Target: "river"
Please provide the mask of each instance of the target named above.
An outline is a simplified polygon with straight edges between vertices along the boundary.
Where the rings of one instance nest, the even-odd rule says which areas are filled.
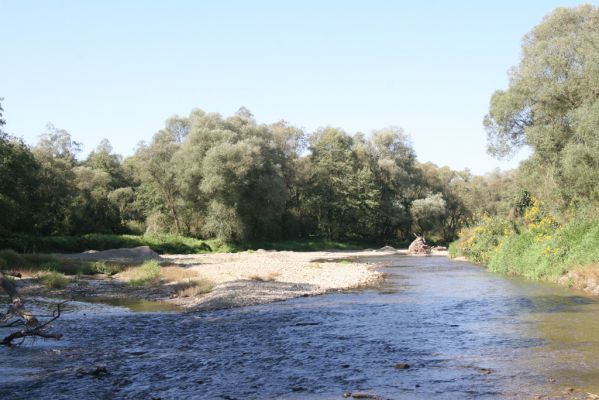
[[[195,399],[339,399],[358,392],[377,396],[381,399],[464,399],[527,398],[587,398],[587,393],[599,393],[599,304],[594,298],[562,288],[495,275],[469,263],[451,261],[444,257],[380,256],[365,261],[387,263],[385,284],[381,288],[323,295],[258,306],[203,313],[153,312],[131,312],[121,308],[94,304],[65,314],[54,326],[66,335],[61,341],[39,341],[14,348],[0,348],[0,398],[5,399]],[[109,373],[97,377],[80,373],[103,364]],[[398,363],[408,364],[409,368],[396,368]]]

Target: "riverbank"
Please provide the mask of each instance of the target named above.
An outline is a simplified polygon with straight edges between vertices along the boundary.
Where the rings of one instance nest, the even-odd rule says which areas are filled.
[[[486,266],[490,271],[512,276],[520,276],[533,280],[546,281],[582,290],[595,295],[599,295],[599,221],[590,221],[576,217],[561,225],[549,217],[529,223],[516,229],[507,221],[496,217],[483,219],[479,224],[462,232],[460,239],[450,246],[450,257],[463,257],[472,262]]]
[[[388,255],[406,255],[407,251],[387,247],[379,250],[302,252],[260,250],[235,253],[217,253],[194,255],[175,254],[149,257],[147,248],[143,254],[145,258],[131,261],[147,261],[141,266],[123,267],[121,271],[111,276],[102,274],[90,275],[65,276],[64,284],[53,287],[46,286],[38,274],[25,272],[25,277],[17,281],[20,292],[26,296],[71,298],[86,301],[139,299],[173,304],[183,309],[202,311],[253,305],[305,296],[312,296],[335,291],[341,291],[378,285],[385,278],[377,269],[379,265],[361,261],[361,258]],[[75,259],[115,261],[115,253],[119,256],[129,252],[139,258],[139,250],[126,250],[64,255],[71,260]],[[434,255],[446,255],[443,251]]]

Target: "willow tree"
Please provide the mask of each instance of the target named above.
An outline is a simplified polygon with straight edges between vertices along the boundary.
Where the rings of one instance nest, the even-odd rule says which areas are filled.
[[[588,4],[573,8],[559,8],[550,14],[523,39],[521,64],[511,70],[509,89],[495,92],[491,100],[490,110],[484,121],[488,136],[490,153],[500,157],[509,157],[517,149],[526,145],[532,149],[532,156],[523,166],[523,171],[530,176],[530,187],[542,198],[557,208],[563,208],[574,202],[599,202],[599,176],[596,172],[599,168],[599,8]]]
[[[193,131],[192,135],[202,133],[212,144],[205,152],[201,161],[201,181],[199,187],[199,195],[209,200],[206,215],[204,233],[229,240],[237,240],[273,238],[280,234],[281,218],[288,195],[281,165],[283,156],[275,145],[271,129],[265,125],[258,125],[246,109],[242,109],[234,116],[223,120],[220,129]]]

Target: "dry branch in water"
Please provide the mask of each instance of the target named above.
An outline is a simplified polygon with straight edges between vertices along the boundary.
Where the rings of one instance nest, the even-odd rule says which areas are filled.
[[[0,328],[6,328],[22,326],[22,329],[12,332],[0,341],[0,345],[13,345],[13,342],[18,339],[24,339],[28,337],[37,337],[55,339],[60,339],[62,334],[49,332],[50,324],[60,317],[62,303],[58,303],[49,320],[41,322],[29,311],[24,307],[24,303],[19,294],[14,284],[7,276],[20,277],[20,274],[9,273],[0,271],[0,286],[9,295],[9,305],[6,313],[0,313]]]

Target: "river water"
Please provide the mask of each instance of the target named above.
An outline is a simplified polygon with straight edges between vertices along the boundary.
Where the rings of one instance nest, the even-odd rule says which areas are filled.
[[[465,262],[454,262],[442,257],[384,256],[365,260],[390,264],[382,270],[389,275],[382,288],[296,299],[273,304],[196,314],[169,312],[133,312],[97,304],[65,314],[54,326],[66,335],[61,341],[35,342],[16,348],[0,348],[0,398],[5,399],[159,399],[340,399],[351,393],[366,393],[382,399],[440,399],[528,398],[587,398],[587,393],[599,393],[599,304],[594,298],[561,288],[502,277]],[[80,373],[104,364],[108,372],[98,377]],[[396,369],[398,362],[410,365],[408,369]]]

